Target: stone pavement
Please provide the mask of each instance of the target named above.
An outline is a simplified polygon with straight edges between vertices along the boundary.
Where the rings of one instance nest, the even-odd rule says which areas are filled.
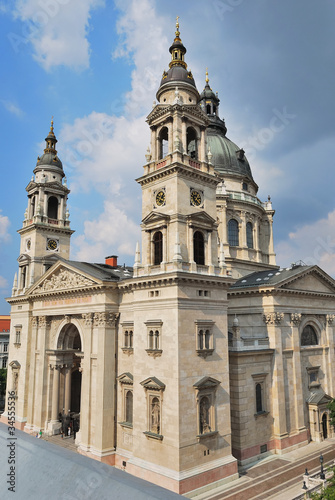
[[[75,445],[75,440],[74,442],[73,436],[67,437],[62,438],[61,435],[46,436],[42,435],[42,439],[51,443],[68,449],[72,451],[77,452],[77,445]]]
[[[335,457],[335,439],[328,439],[321,443],[311,443],[306,446],[283,455],[274,455],[252,465],[248,467],[244,468],[239,479],[212,490],[206,492],[196,496],[192,495],[193,500],[291,500],[302,493],[303,475],[307,467],[309,473],[314,473],[320,470],[320,464],[319,457],[322,452],[324,459],[324,467],[333,465]]]

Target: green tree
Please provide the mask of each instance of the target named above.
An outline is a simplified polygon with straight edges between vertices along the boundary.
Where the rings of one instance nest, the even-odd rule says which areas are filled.
[[[327,487],[320,493],[318,493],[312,494],[311,499],[314,500],[335,500],[335,467],[332,467],[327,470],[333,472],[333,476],[328,480],[327,478]]]
[[[327,406],[330,411],[330,424],[334,426],[335,426],[335,399],[334,399],[330,402],[329,402]]]
[[[0,397],[1,397],[5,396],[6,390],[7,371],[7,369],[3,368],[1,369],[0,370]]]

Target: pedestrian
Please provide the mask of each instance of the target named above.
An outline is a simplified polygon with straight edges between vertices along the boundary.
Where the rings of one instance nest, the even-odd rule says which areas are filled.
[[[42,430],[39,431],[39,436],[37,437],[42,438]]]
[[[70,437],[71,433],[71,428],[69,425],[68,430],[68,437]]]

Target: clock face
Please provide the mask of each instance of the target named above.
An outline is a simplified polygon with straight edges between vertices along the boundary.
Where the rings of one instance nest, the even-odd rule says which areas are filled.
[[[26,243],[26,248],[28,252],[31,248],[31,241],[29,238]]]
[[[54,251],[58,249],[58,241],[54,239],[48,239],[47,242],[47,249],[51,251]]]
[[[163,190],[159,190],[161,191],[158,191],[155,198],[156,204],[157,206],[161,206],[165,205],[166,199],[165,192]]]
[[[191,190],[190,200],[192,205],[199,207],[202,203],[202,196],[200,192],[196,190]]]

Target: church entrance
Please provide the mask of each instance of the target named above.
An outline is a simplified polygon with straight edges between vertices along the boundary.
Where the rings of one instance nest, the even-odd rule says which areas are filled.
[[[328,435],[327,428],[327,415],[325,412],[322,417],[322,422],[323,438],[326,439],[327,439]]]
[[[73,323],[69,322],[62,329],[59,335],[56,349],[49,352],[50,356],[50,364],[52,375],[52,410],[51,427],[52,433],[62,432],[67,435],[73,434],[79,430],[81,399],[81,385],[82,380],[81,367],[81,360],[83,356],[81,338],[78,329]]]

